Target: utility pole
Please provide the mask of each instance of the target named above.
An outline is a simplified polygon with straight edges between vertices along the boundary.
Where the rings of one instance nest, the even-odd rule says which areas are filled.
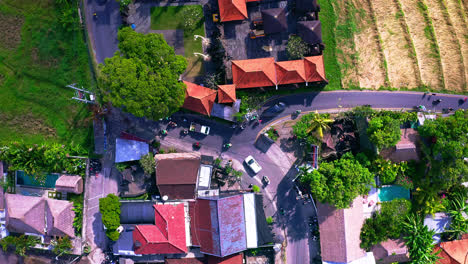
[[[75,85],[77,84],[72,84],[65,86],[72,89],[75,90],[75,96],[71,98],[85,103],[94,104],[95,102],[95,95],[91,92],[83,89],[83,87],[79,88],[78,89]]]

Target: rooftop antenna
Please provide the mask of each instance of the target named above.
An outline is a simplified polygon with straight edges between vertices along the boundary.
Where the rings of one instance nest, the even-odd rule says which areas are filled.
[[[83,87],[79,88],[76,87],[76,83],[65,86],[67,87],[75,90],[75,96],[71,98],[85,103],[94,104],[95,102],[95,95],[91,92],[83,89]]]

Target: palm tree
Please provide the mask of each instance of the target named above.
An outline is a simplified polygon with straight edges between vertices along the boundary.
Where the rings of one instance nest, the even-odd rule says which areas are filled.
[[[323,132],[326,130],[330,129],[329,124],[334,122],[334,120],[325,118],[323,116],[319,115],[317,111],[316,111],[314,116],[312,120],[309,121],[309,127],[307,133],[312,133],[310,132],[315,131],[322,140],[323,137]]]
[[[449,240],[460,239],[463,234],[468,232],[468,220],[464,218],[463,213],[468,214],[468,205],[466,202],[466,196],[460,193],[456,193],[450,201],[448,213],[450,214],[451,220],[450,228],[446,231],[449,236]]]
[[[409,255],[412,260],[411,264],[412,263],[421,263],[434,264],[441,257],[437,257],[439,252],[433,252],[433,238],[432,238],[435,233],[433,230],[429,230],[427,226],[424,225],[423,218],[418,214],[412,214],[407,216],[406,220],[402,222],[406,234],[405,238],[405,243],[409,250]]]

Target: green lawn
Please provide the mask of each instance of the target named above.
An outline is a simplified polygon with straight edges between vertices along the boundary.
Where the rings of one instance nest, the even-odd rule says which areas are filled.
[[[89,58],[82,31],[78,26],[78,16],[75,8],[71,8],[70,16],[71,22],[69,28],[77,29],[68,31],[59,21],[66,21],[67,17],[63,14],[66,10],[63,3],[59,9],[54,5],[55,1],[11,0],[2,0],[0,4],[0,23],[4,26],[0,28],[0,72],[0,143],[13,140],[22,140],[29,143],[38,143],[44,140],[67,143],[72,141],[88,148],[92,146],[92,127],[89,122],[89,112],[86,106],[71,99],[73,92],[64,86],[71,83],[78,83],[89,89],[93,89],[94,85],[89,68]]]
[[[203,15],[196,25],[195,29],[192,32],[184,30],[184,41],[185,57],[187,58],[188,64],[186,75],[191,77],[201,75],[204,73],[202,59],[194,55],[193,52],[203,53],[202,48],[201,39],[194,40],[194,35],[198,35],[205,36]],[[189,6],[167,6],[165,7],[153,7],[151,10],[151,29],[158,30],[183,29],[183,22],[185,21],[184,14],[184,9]],[[196,5],[195,7],[203,14],[202,6]]]

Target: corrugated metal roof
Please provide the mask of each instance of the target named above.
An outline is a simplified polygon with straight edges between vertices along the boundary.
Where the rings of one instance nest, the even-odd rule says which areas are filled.
[[[210,197],[198,198],[195,204],[191,206],[193,219],[192,224],[192,228],[194,231],[192,235],[192,245],[200,245],[200,251],[204,253],[221,257],[227,256],[247,249],[247,244],[243,198],[243,194],[221,198],[219,197]]]
[[[148,154],[149,150],[149,146],[147,143],[139,141],[123,139],[118,137],[116,140],[116,146],[115,161],[116,163],[136,160],[140,160],[141,156]]]

